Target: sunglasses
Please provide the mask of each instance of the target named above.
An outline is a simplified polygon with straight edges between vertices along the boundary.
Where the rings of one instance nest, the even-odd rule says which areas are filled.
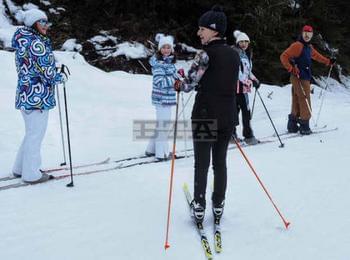
[[[37,21],[41,26],[46,27],[48,27],[52,24],[50,23],[46,20],[42,19]]]

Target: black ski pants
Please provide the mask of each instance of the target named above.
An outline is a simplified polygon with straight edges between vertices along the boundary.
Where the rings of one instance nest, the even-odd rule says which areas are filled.
[[[243,133],[242,133],[245,138],[250,138],[254,136],[253,133],[250,123],[251,117],[249,105],[248,93],[240,93],[236,95],[237,112],[238,116],[241,110],[242,112],[242,117],[243,129]],[[234,135],[237,134],[236,131],[236,127],[234,127],[233,133]]]
[[[226,130],[217,130],[215,140],[200,140],[196,139],[197,131],[195,128],[192,130],[193,134],[194,156],[195,163],[194,168],[195,168],[194,185],[194,197],[195,201],[205,207],[206,203],[205,196],[206,198],[207,177],[210,164],[210,157],[212,157],[212,163],[214,175],[214,189],[212,196],[213,205],[220,204],[225,198],[227,182],[227,175],[226,158],[228,146],[232,132],[232,127],[228,127]]]

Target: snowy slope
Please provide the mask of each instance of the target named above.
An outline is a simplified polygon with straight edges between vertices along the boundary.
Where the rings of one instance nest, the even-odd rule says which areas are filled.
[[[75,187],[71,189],[64,187],[68,180],[54,181],[49,183],[0,192],[0,259],[205,259],[197,236],[192,224],[182,191],[183,181],[193,185],[193,157],[176,161],[170,237],[171,248],[165,252],[164,245],[170,163],[155,164],[75,178]],[[315,259],[319,260],[340,259],[349,259],[350,228],[349,175],[348,171],[350,123],[347,119],[350,112],[350,94],[332,85],[332,91],[327,93],[319,124],[340,128],[336,132],[286,140],[284,149],[278,148],[278,142],[244,149],[285,217],[292,223],[290,230],[285,230],[282,223],[236,148],[228,152],[228,166],[229,178],[226,207],[223,219],[223,251],[221,255],[214,255],[214,259],[268,260],[287,259]],[[56,56],[60,62],[68,65],[72,74],[67,85],[73,157],[74,164],[100,160],[109,156],[114,159],[143,153],[147,142],[133,141],[132,121],[136,119],[153,119],[155,115],[150,99],[151,77],[143,75],[132,75],[121,72],[106,73],[88,65],[80,55],[57,51]],[[9,175],[16,152],[23,136],[23,123],[19,112],[14,109],[16,78],[13,53],[0,51],[0,138],[0,177]],[[284,131],[290,106],[290,86],[282,88],[264,85],[260,91],[278,129]],[[49,125],[42,149],[43,167],[54,167],[62,161],[58,108],[50,113]],[[258,138],[274,134],[260,100],[257,100],[254,114],[253,127]],[[211,226],[212,217],[208,206],[205,226],[212,242]],[[312,101],[315,115],[320,103],[317,88]],[[185,113],[188,119],[191,109],[191,101]],[[184,142],[180,141],[178,149],[184,148]],[[210,191],[207,198],[210,207]]]

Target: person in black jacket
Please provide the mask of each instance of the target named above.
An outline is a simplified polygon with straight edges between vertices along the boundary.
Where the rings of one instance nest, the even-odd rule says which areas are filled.
[[[221,7],[215,6],[209,11],[205,13],[200,17],[198,35],[203,45],[203,50],[198,53],[187,75],[183,81],[177,80],[175,83],[175,90],[188,92],[195,89],[197,92],[191,118],[192,122],[192,130],[194,150],[194,166],[195,170],[194,177],[194,198],[191,204],[193,211],[193,215],[197,222],[202,222],[204,218],[206,203],[206,198],[207,176],[210,163],[210,156],[212,153],[212,162],[214,174],[214,190],[212,194],[213,212],[216,219],[222,216],[226,191],[227,177],[226,158],[228,145],[232,134],[233,128],[238,122],[235,99],[236,88],[237,88],[240,59],[238,53],[229,46],[223,38],[226,30],[226,17]]]

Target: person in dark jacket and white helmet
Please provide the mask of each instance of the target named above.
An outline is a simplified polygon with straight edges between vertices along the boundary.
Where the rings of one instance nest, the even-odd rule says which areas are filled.
[[[242,121],[243,125],[242,129],[244,140],[247,144],[254,145],[260,143],[254,136],[250,121],[251,121],[251,115],[249,101],[249,95],[252,87],[259,88],[260,84],[258,79],[254,75],[252,72],[252,62],[251,57],[249,57],[247,53],[249,49],[250,40],[247,34],[236,29],[233,34],[236,39],[236,45],[234,48],[238,51],[240,58],[239,83],[236,94],[237,110],[238,114],[242,110]],[[233,133],[232,137],[237,139],[236,127],[234,127]]]

